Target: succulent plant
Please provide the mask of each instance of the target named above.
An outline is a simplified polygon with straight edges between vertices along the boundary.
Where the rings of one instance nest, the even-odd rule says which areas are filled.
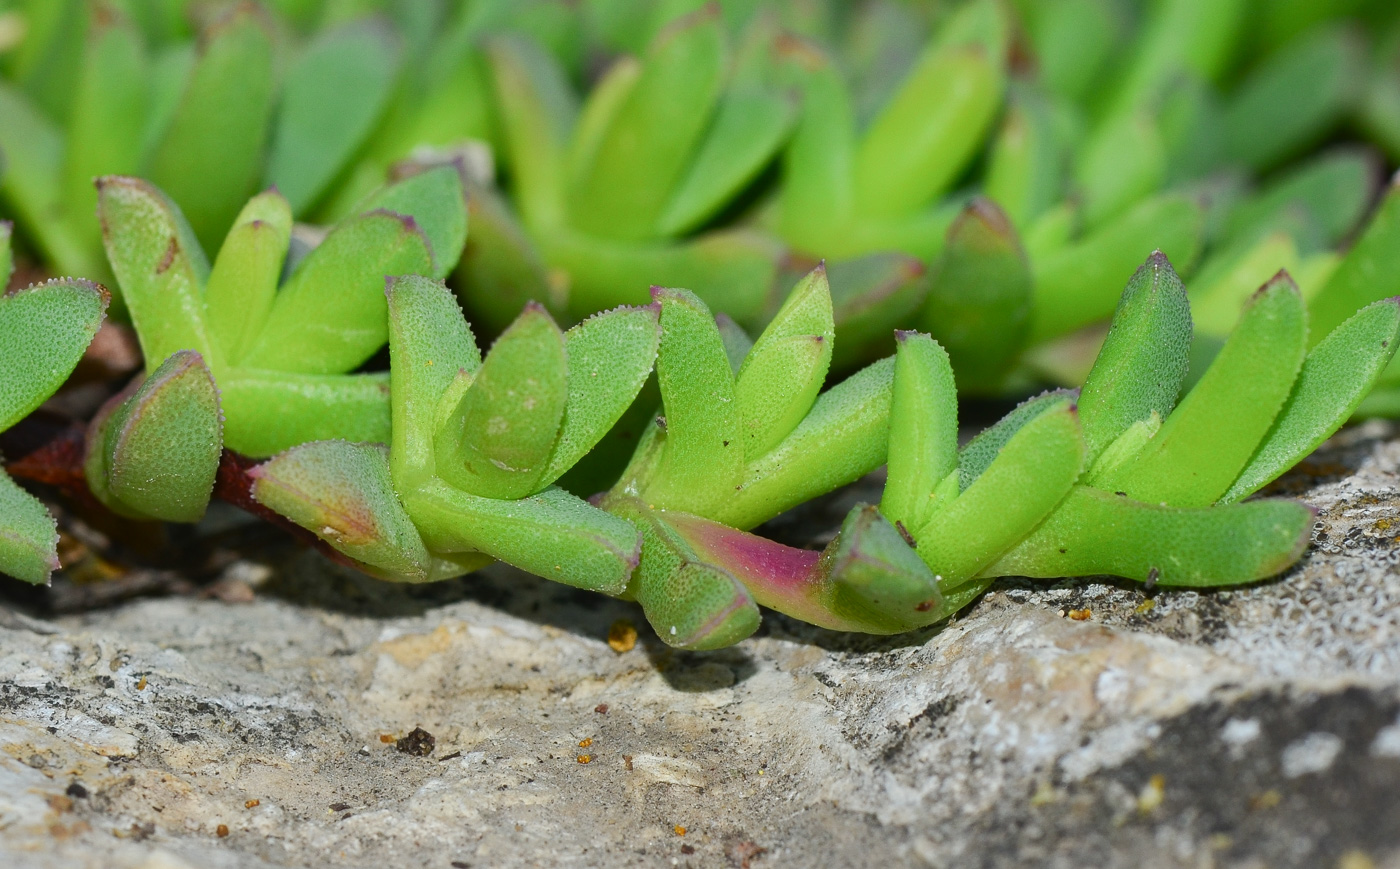
[[[109,300],[105,288],[85,280],[63,278],[0,294],[0,394],[0,433],[12,427],[57,391],[74,369],[103,321]],[[45,583],[58,564],[56,524],[43,504],[0,470],[0,572],[31,583]],[[0,221],[0,276],[6,284],[11,274],[10,224]]]
[[[552,485],[607,432],[629,406],[651,370],[659,334],[656,308],[621,308],[596,315],[564,333],[541,307],[530,305],[482,358],[451,291],[438,281],[412,276],[393,279],[388,287],[393,417],[392,438],[388,446],[339,440],[310,442],[291,448],[252,470],[256,500],[314,533],[379,576],[400,581],[423,581],[456,575],[498,559],[550,579],[603,593],[621,594],[638,559],[639,535],[630,524]]]
[[[147,4],[58,2],[25,3],[26,36],[17,53],[13,82],[0,82],[0,145],[14,169],[0,186],[0,195],[46,262],[60,271],[96,275],[105,273],[91,180],[100,175],[141,174],[162,188],[181,208],[199,242],[212,248],[226,233],[246,198],[261,185],[276,186],[299,217],[317,205],[375,127],[394,88],[400,63],[400,39],[385,20],[363,17],[327,27],[289,50],[279,21],[260,5],[238,2],[206,21],[197,43],[184,33],[177,3],[163,19]]]
[[[388,373],[351,373],[377,352],[389,337],[383,288],[386,276],[416,273],[441,277],[453,268],[466,238],[466,204],[457,166],[406,166],[406,176],[362,200],[358,214],[336,224],[313,249],[294,239],[290,204],[276,189],[254,196],[239,214],[211,268],[180,208],[151,183],[125,176],[99,179],[99,207],[109,259],[124,294],[152,379],[158,367],[182,350],[197,353],[217,384],[223,418],[223,439],[230,449],[258,458],[310,440],[333,438],[386,442],[389,438]],[[216,409],[201,397],[207,413]]]

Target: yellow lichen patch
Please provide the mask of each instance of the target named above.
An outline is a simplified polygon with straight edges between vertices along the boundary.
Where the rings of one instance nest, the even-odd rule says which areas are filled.
[[[446,653],[453,645],[457,643],[465,632],[465,626],[459,622],[444,622],[430,633],[424,634],[412,634],[385,641],[377,645],[379,650],[388,654],[401,666],[411,669],[415,669],[426,661]]]
[[[607,641],[610,648],[619,654],[627,652],[635,647],[638,635],[635,626],[629,621],[624,619],[616,621],[610,626]]]
[[[589,737],[582,740],[578,743],[579,747],[583,748],[587,748],[591,746],[593,742],[593,738]]]
[[[591,763],[593,759],[593,756],[589,754],[581,754],[577,756],[577,763],[584,765]]]
[[[1092,611],[1088,608],[1083,608],[1081,609],[1075,609],[1068,611],[1067,615],[1070,619],[1078,621],[1084,621],[1090,619],[1092,616]]]
[[[687,832],[687,827],[680,825],[676,825],[672,828],[676,836],[685,836]]]
[[[1160,774],[1154,774],[1140,792],[1137,799],[1137,808],[1140,814],[1149,814],[1161,806],[1165,796],[1165,777]]]

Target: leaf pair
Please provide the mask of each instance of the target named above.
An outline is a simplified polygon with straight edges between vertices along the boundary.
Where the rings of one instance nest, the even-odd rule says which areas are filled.
[[[782,247],[758,233],[742,230],[703,234],[691,241],[676,240],[700,228],[736,198],[774,158],[790,133],[796,114],[795,102],[779,82],[776,36],[764,21],[755,21],[738,47],[729,45],[718,7],[711,5],[677,18],[660,30],[641,56],[617,59],[579,107],[557,61],[532,42],[504,35],[488,42],[487,53],[502,124],[504,156],[512,176],[514,205],[525,233],[514,227],[515,216],[487,191],[480,191],[482,219],[492,221],[494,235],[531,241],[510,253],[495,249],[474,250],[463,268],[469,291],[483,285],[510,287],[514,304],[484,303],[482,314],[495,320],[518,311],[525,298],[558,298],[551,307],[576,319],[618,303],[643,302],[645,288],[655,282],[692,286],[710,303],[746,320],[759,314],[776,271]],[[502,269],[529,276],[527,282],[501,280]]]
[[[102,323],[109,300],[105,289],[86,280],[58,279],[0,295],[0,397],[0,433],[12,427],[58,390],[73,370]],[[19,487],[9,476],[0,470],[0,572],[36,584],[45,583],[58,564],[56,524],[42,503]],[[0,222],[0,276],[10,276],[9,223]]]
[[[826,270],[820,267],[797,284],[780,311],[755,343],[727,318],[717,321],[699,299],[684,290],[656,289],[662,335],[656,366],[662,399],[661,414],[639,444],[629,467],[602,503],[609,510],[634,522],[642,532],[641,562],[630,588],[663,641],[686,648],[712,648],[735,642],[757,629],[760,603],[820,624],[863,630],[887,631],[888,619],[880,605],[934,608],[938,592],[925,568],[888,545],[898,532],[874,514],[853,519],[824,556],[796,552],[742,532],[798,504],[858,478],[884,461],[892,366],[878,362],[819,396],[830,361],[834,332]]]
[[[0,84],[0,144],[17,168],[2,190],[49,261],[66,272],[102,274],[99,228],[93,219],[92,177],[109,174],[141,174],[160,186],[180,205],[201,243],[214,245],[260,182],[278,186],[298,215],[315,204],[370,133],[386,105],[399,63],[398,37],[380,22],[368,18],[323,31],[289,59],[279,58],[278,22],[259,6],[241,2],[212,20],[195,43],[149,44],[137,19],[110,5],[70,10],[60,30],[77,37],[70,46],[74,55],[60,65],[73,80],[60,97],[35,104],[15,89]]]
[[[1300,293],[1284,273],[1256,292],[1224,346],[1194,388],[1177,404],[1189,361],[1191,321],[1185,289],[1165,258],[1158,253],[1136,274],[1124,292],[1107,339],[1082,392],[1050,393],[1029,401],[959,450],[956,444],[956,414],[947,355],[926,336],[904,336],[896,362],[890,441],[890,466],[882,513],[907,529],[919,555],[937,575],[944,595],[980,588],[1000,574],[1051,577],[1106,573],[1168,585],[1209,586],[1251,581],[1275,574],[1294,562],[1306,546],[1314,512],[1300,503],[1267,499],[1238,504],[1306,456],[1345,422],[1394,353],[1400,333],[1400,305],[1393,299],[1373,304],[1353,316],[1307,351],[1307,315]]]
[[[152,374],[152,367],[181,351],[195,351],[212,374],[221,394],[226,446],[249,455],[266,456],[297,443],[328,437],[387,442],[389,436],[388,375],[347,374],[370,358],[388,339],[387,310],[383,289],[386,276],[410,274],[444,276],[455,263],[465,240],[467,215],[461,177],[454,166],[438,166],[413,174],[370,194],[356,215],[336,224],[312,250],[294,236],[289,201],[274,189],[252,198],[241,212],[211,268],[180,208],[153,185],[135,178],[109,177],[99,180],[99,208],[107,249]]]
[[[537,305],[526,309],[483,359],[452,295],[439,281],[410,276],[391,280],[388,288],[393,426],[389,449],[343,441],[320,441],[293,447],[255,469],[254,496],[385,578],[420,582],[455,575],[498,559],[550,579],[610,594],[622,593],[637,559],[638,535],[631,525],[561,490],[552,483],[587,453],[627,409],[650,372],[659,339],[656,308],[621,308],[598,315],[563,333]]]

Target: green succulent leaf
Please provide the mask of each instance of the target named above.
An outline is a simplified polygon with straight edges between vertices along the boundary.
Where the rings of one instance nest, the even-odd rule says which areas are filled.
[[[573,586],[614,595],[622,593],[639,559],[639,532],[627,521],[603,511],[553,486],[519,501],[479,497],[435,479],[404,494],[405,505],[431,550],[438,553],[483,552],[533,574]]]
[[[649,46],[636,79],[615,109],[592,151],[592,157],[571,183],[570,210],[573,225],[592,235],[622,240],[643,240],[656,237],[664,209],[709,123],[723,85],[725,44],[719,8],[708,6],[670,23]]]
[[[803,502],[847,484],[880,466],[886,460],[894,365],[894,359],[884,359],[865,368],[820,395],[803,421],[775,448],[748,466],[741,487],[730,492],[709,516],[741,530],[751,528]]]
[[[1175,405],[1188,370],[1192,331],[1190,307],[1184,286],[1164,254],[1157,252],[1133,275],[1121,297],[1108,334],[1080,394],[1079,409],[1090,463],[1131,426],[1154,415],[1165,419]]]
[[[101,13],[94,14],[68,120],[63,151],[63,210],[75,217],[85,243],[95,246],[100,237],[98,224],[92,218],[97,202],[92,178],[102,175],[135,173],[140,167],[151,88],[151,68],[139,33],[129,20],[106,6]]]
[[[924,52],[888,104],[872,122],[859,147],[853,163],[858,212],[873,216],[907,215],[946,190],[976,152],[999,109],[1005,84],[1005,60],[1008,24],[1001,6],[989,0],[978,0],[963,7]]]
[[[1132,274],[1149,252],[1162,250],[1184,269],[1194,262],[1200,250],[1206,215],[1201,202],[1183,194],[1168,194],[1144,201],[1104,227],[1053,254],[1034,259],[1035,295],[1029,344],[1038,344],[1110,315],[1121,292],[1124,276]]]
[[[720,101],[711,126],[658,219],[657,231],[664,235],[677,235],[694,229],[717,212],[760,173],[778,152],[793,128],[797,115],[797,101],[792,95],[758,87],[731,89]]]
[[[1045,578],[1107,574],[1165,585],[1205,587],[1250,582],[1273,575],[1294,562],[1307,546],[1316,511],[1292,500],[1266,499],[1239,504],[1201,508],[1177,508],[1145,504],[1121,495],[1077,485],[1062,504],[1028,537],[982,572],[987,577],[1013,575]]]
[[[90,429],[86,471],[93,491],[117,511],[133,516],[177,522],[195,522],[203,517],[213,490],[223,444],[219,394],[210,371],[198,353],[186,350],[177,352],[160,364],[129,397],[121,396],[119,405],[95,421]]]
[[[1082,434],[1076,408],[1063,397],[1018,428],[978,477],[922,526],[910,529],[919,556],[937,575],[940,588],[947,592],[972,579],[1034,529],[1066,496],[1083,469],[1085,454]]]
[[[1029,261],[1006,215],[992,201],[978,198],[968,205],[948,231],[946,246],[931,270],[928,294],[918,321],[946,348],[962,391],[968,394],[998,390],[1024,343],[1029,329],[1032,298],[1032,280]]]
[[[57,553],[58,534],[55,521],[41,502],[17,485],[4,472],[0,471],[0,536],[0,572],[31,584],[47,584],[51,573],[60,567]]]
[[[794,41],[792,48],[805,72],[802,78],[803,99],[797,123],[783,157],[784,183],[779,191],[776,224],[784,239],[803,250],[830,253],[828,243],[850,224],[855,205],[854,169],[857,149],[854,110],[848,86],[835,60],[808,44]]]
[[[481,367],[481,354],[453,295],[442,283],[419,276],[390,278],[388,290],[390,368],[393,424],[390,459],[395,479],[402,485],[415,485],[430,476],[435,470],[433,445],[440,402],[461,371],[473,374]]]
[[[1025,426],[1046,412],[1063,407],[1077,399],[1077,392],[1072,390],[1053,390],[1025,400],[995,424],[977,435],[959,450],[958,459],[959,491],[966,491],[987,469],[1013,437]]]
[[[744,358],[736,379],[735,394],[744,458],[751,462],[766,454],[792,432],[810,410],[820,391],[830,363],[834,338],[832,303],[824,266],[819,266],[794,287],[783,306]]]
[[[1315,344],[1361,308],[1375,301],[1400,294],[1400,179],[1396,179],[1390,186],[1365,231],[1348,253],[1327,283],[1310,302],[1309,311]]]
[[[659,306],[654,305],[643,308],[620,308],[595,315],[565,332],[568,395],[558,436],[540,482],[552,483],[581,460],[624,415],[641,390],[652,370],[660,342]]]
[[[340,438],[383,443],[390,439],[389,375],[381,373],[353,374],[303,374],[243,368],[223,371],[218,379],[225,420],[224,440],[229,448],[251,457],[267,457],[303,442]]]
[[[274,49],[270,23],[254,4],[240,4],[204,32],[201,48],[186,87],[169,123],[150,157],[147,171],[151,181],[179,203],[200,241],[211,249],[221,240],[259,179],[262,155],[272,115],[275,94]]]
[[[412,582],[428,581],[429,554],[417,530],[394,491],[389,472],[387,449],[381,445],[331,440],[306,443],[282,453],[251,470],[255,500],[316,534],[337,550],[371,568],[381,578]]]
[[[1306,312],[1299,292],[1287,275],[1282,273],[1254,295],[1229,339],[1200,381],[1166,419],[1160,431],[1137,458],[1104,483],[1138,501],[1184,507],[1205,507],[1217,501],[1231,486],[1253,454],[1291,392],[1306,350]]]
[[[892,332],[896,325],[914,322],[929,288],[924,263],[917,257],[887,251],[828,263],[827,270],[831,285],[834,320],[841,339],[833,349],[832,369],[839,371],[847,371],[889,354],[893,346]]]
[[[1065,150],[1049,100],[1027,88],[1012,87],[1009,103],[996,139],[991,147],[986,177],[983,186],[986,197],[995,202],[1015,226],[1023,228],[1054,205],[1061,193],[1064,181]]]
[[[361,202],[358,210],[362,213],[379,210],[385,210],[406,216],[427,239],[432,263],[431,271],[425,273],[439,279],[445,278],[457,266],[468,232],[468,210],[464,167],[449,161],[444,164],[405,163],[397,167],[408,174],[373,193]]]
[[[689,291],[657,288],[652,292],[660,307],[661,342],[656,365],[665,411],[664,448],[660,477],[652,497],[671,508],[705,515],[706,508],[730,496],[743,481],[744,449],[740,437],[740,419],[735,399],[735,382],[719,331],[708,308]]]
[[[280,98],[266,172],[266,182],[276,187],[288,200],[294,212],[303,213],[320,198],[343,165],[368,136],[388,102],[398,69],[399,45],[394,33],[382,23],[371,19],[354,22],[319,33],[287,71]]]
[[[565,144],[577,112],[571,87],[557,61],[535,43],[525,39],[501,36],[488,41],[486,48],[501,114],[504,157],[514,176],[517,201],[524,223],[533,229],[557,230],[564,222],[566,211]]]
[[[484,497],[518,499],[538,491],[558,435],[568,395],[566,357],[564,335],[542,307],[531,304],[497,340],[456,407],[436,436],[436,473],[453,486]]]
[[[62,278],[0,295],[0,373],[0,432],[10,428],[56,392],[76,366],[102,323],[109,300],[108,294],[101,286],[81,279]]]
[[[916,333],[900,332],[898,338],[889,426],[888,470],[879,510],[892,522],[900,522],[905,529],[923,527],[942,504],[934,499],[938,484],[958,467],[957,396],[949,356],[933,338]]]
[[[1142,110],[1110,118],[1085,142],[1079,154],[1074,174],[1074,182],[1082,201],[1081,216],[1088,227],[1098,227],[1160,188],[1167,177],[1168,155],[1161,131],[1152,113]]]
[[[210,341],[204,308],[204,289],[210,270],[205,254],[177,204],[158,188],[140,179],[118,176],[98,178],[98,216],[102,225],[106,252],[149,366],[157,364],[181,349],[193,349],[209,361],[218,362]]]
[[[307,256],[277,296],[264,327],[244,360],[245,367],[308,374],[337,374],[357,367],[387,341],[387,310],[384,292],[384,279],[390,275],[431,274],[433,270],[431,247],[425,234],[413,219],[391,211],[379,210],[360,215],[337,226],[316,249]]]
[[[1273,424],[1221,502],[1230,503],[1250,495],[1305,458],[1340,427],[1358,407],[1395,353],[1400,339],[1400,299],[1386,299],[1363,308],[1314,347],[1303,361],[1293,388]]]
[[[253,197],[243,208],[223,244],[210,271],[205,292],[209,330],[222,358],[231,365],[238,365],[266,324],[275,301],[280,278],[290,243],[292,212],[288,202],[277,190],[271,190]]]
[[[470,235],[456,273],[462,292],[463,303],[468,306],[473,322],[492,333],[503,331],[519,314],[528,301],[540,301],[555,317],[565,317],[568,311],[566,287],[557,287],[540,252],[518,223],[510,208],[497,192],[483,185],[469,184],[467,188]]]

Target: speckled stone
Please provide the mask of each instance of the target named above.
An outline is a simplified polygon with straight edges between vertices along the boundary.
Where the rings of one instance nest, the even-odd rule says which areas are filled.
[[[42,620],[13,606],[0,612],[0,865],[44,867],[421,866],[893,866],[1400,867],[1400,442],[1391,426],[1372,424],[1344,433],[1274,488],[1321,507],[1313,550],[1281,579],[1221,592],[1154,592],[1127,583],[1002,581],[949,625],[889,640],[831,634],[770,614],[758,635],[733,649],[707,654],[675,653],[650,637],[635,607],[502,570],[432,587],[390,587],[337,570],[306,553],[291,560],[247,603],[172,596]],[[850,503],[875,494],[866,483],[772,524],[771,533],[791,540],[828,534]],[[622,618],[642,626],[640,643],[624,653],[608,647],[608,627]],[[434,737],[429,755],[421,735],[398,746],[417,727]]]

